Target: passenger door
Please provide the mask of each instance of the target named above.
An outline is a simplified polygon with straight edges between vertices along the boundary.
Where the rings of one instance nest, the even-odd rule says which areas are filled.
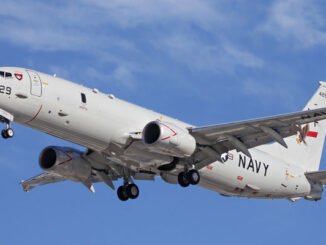
[[[41,80],[39,76],[36,72],[28,70],[27,71],[27,72],[30,78],[31,89],[30,90],[32,95],[40,97],[42,96],[42,84]]]

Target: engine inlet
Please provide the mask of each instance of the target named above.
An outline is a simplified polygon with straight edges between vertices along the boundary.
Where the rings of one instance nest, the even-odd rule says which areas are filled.
[[[57,155],[55,150],[52,148],[47,148],[43,150],[39,158],[39,164],[42,169],[48,169],[52,168],[55,164],[57,159]]]

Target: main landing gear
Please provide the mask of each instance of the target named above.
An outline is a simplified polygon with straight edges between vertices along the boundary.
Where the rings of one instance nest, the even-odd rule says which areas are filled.
[[[125,183],[125,184],[119,187],[117,191],[118,198],[122,201],[127,201],[129,199],[136,199],[139,195],[139,188],[134,184]]]
[[[191,170],[179,173],[178,178],[178,182],[180,186],[184,187],[188,187],[190,185],[197,185],[200,181],[200,175],[198,171],[194,169],[191,169]]]

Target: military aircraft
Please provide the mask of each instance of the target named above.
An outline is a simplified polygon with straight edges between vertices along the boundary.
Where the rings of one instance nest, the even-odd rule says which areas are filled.
[[[25,68],[0,67],[0,121],[5,125],[1,133],[4,139],[10,139],[15,135],[11,125],[15,122],[85,147],[84,152],[67,147],[55,146],[48,146],[40,153],[39,164],[44,173],[21,182],[23,190],[28,191],[38,186],[68,180],[78,182],[94,192],[93,183],[103,182],[115,190],[114,182],[121,178],[124,183],[116,190],[119,200],[136,199],[139,195],[139,189],[135,183],[139,180],[154,180],[158,175],[166,182],[186,187],[198,184],[203,187],[217,192],[224,196],[234,196],[252,198],[264,198],[268,199],[283,198],[293,201],[303,198],[307,200],[320,200],[326,180],[326,171],[320,171],[319,167],[325,138],[326,122],[326,82],[320,82],[319,88],[302,111],[264,118],[200,127],[194,126],[124,101],[111,94],[105,94],[96,89],[91,89],[60,78]]]

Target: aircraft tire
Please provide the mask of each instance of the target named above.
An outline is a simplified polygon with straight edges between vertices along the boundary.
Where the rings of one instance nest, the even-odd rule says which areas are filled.
[[[4,139],[6,139],[10,137],[7,135],[7,131],[5,129],[1,131],[1,134]]]
[[[8,138],[12,138],[14,135],[14,130],[11,128],[9,128],[5,130],[6,132],[6,136],[7,134]]]
[[[128,186],[127,184],[126,190],[127,196],[131,199],[136,199],[139,195],[139,189],[137,185],[133,184],[129,184]]]
[[[198,171],[194,169],[189,170],[186,174],[186,177],[188,181],[191,185],[197,185],[200,181],[200,175]]]
[[[129,198],[127,193],[126,188],[125,186],[120,186],[117,191],[117,195],[120,200],[123,201],[127,201]]]
[[[178,178],[178,182],[181,187],[188,187],[190,183],[189,182],[187,178],[186,179],[186,174],[185,172],[181,172],[180,174],[179,172]]]

